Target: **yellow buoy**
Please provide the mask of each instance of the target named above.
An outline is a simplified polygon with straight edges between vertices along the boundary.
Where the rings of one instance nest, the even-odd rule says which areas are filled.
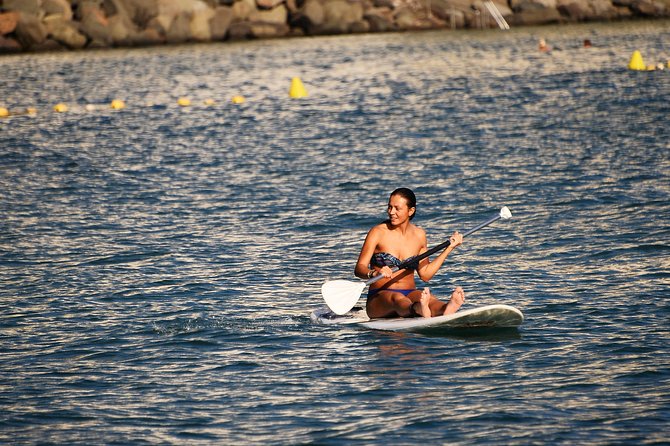
[[[215,101],[213,99],[209,98],[205,100],[204,103],[205,106],[211,106],[215,105]]]
[[[647,68],[644,62],[640,52],[637,50],[635,51],[634,51],[631,57],[630,61],[628,65],[628,68],[632,70],[646,70]]]
[[[180,97],[177,102],[179,106],[186,107],[191,105],[191,100],[185,97]]]
[[[235,96],[233,96],[231,100],[233,104],[241,104],[245,102],[245,98],[243,96],[237,95]]]
[[[30,108],[26,108],[26,114],[31,115],[35,115],[37,114],[37,110],[36,108],[28,107]]]
[[[0,107],[0,117],[8,117],[9,115],[10,114],[8,109],[4,107]]]
[[[113,109],[121,109],[125,108],[125,104],[124,101],[116,99],[115,99],[111,102],[110,107]]]
[[[54,106],[54,111],[61,113],[67,112],[68,110],[68,106],[65,104],[63,103],[59,103]]]
[[[308,94],[300,78],[296,77],[293,77],[291,83],[289,94],[290,98],[300,98],[307,97]]]

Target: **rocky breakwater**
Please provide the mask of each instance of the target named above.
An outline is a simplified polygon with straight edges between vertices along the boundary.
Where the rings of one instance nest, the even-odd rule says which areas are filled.
[[[670,0],[495,0],[487,2],[480,0],[0,0],[0,52],[31,51],[157,45],[162,44],[292,36],[434,29],[485,28],[498,26],[496,9],[511,26],[587,21],[619,20],[641,17],[647,18],[670,17]]]

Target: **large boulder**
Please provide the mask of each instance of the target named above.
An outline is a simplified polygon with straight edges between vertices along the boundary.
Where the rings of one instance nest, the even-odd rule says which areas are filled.
[[[538,9],[536,10],[524,11],[516,13],[508,21],[511,25],[520,26],[547,25],[551,23],[560,23],[563,19],[557,9]]]
[[[24,48],[31,49],[37,47],[46,41],[47,37],[47,32],[46,28],[42,22],[37,16],[30,14],[21,12],[19,15],[19,20],[17,24],[15,32],[18,39]]]
[[[63,51],[69,49],[60,43],[53,39],[47,38],[44,42],[38,45],[31,47],[31,50],[38,51],[46,52],[50,52]]]
[[[77,3],[73,8],[73,20],[77,21],[81,21],[86,15],[90,14],[92,10],[100,11],[104,17],[105,15],[100,5],[96,2],[83,0]]]
[[[166,34],[166,41],[169,43],[180,43],[187,42],[190,38],[191,24],[191,13],[183,11],[174,18]]]
[[[563,20],[561,14],[558,9],[558,0],[510,0],[510,7],[515,14],[508,21],[513,25],[523,26],[528,25],[542,25],[561,22]]]
[[[167,35],[170,28],[175,17],[163,14],[159,14],[147,23],[146,28],[154,29],[158,32],[163,35]]]
[[[205,42],[212,40],[212,35],[210,27],[210,21],[215,15],[214,9],[211,8],[203,3],[199,3],[192,13],[190,24],[190,35],[193,40]]]
[[[349,32],[355,23],[363,21],[364,8],[362,3],[357,1],[337,0],[327,0],[323,3],[324,19],[323,23],[319,28],[319,32],[324,33],[344,33]]]
[[[281,4],[285,2],[285,0],[255,0],[257,5],[258,9],[273,9]]]
[[[308,33],[313,33],[325,22],[325,12],[322,3],[318,0],[306,0],[300,9],[298,13],[292,16],[292,22],[293,24],[302,28]]]
[[[364,19],[361,19],[363,20],[353,22],[350,26],[350,32],[353,33],[368,33],[370,30],[370,25],[368,21]]]
[[[255,0],[240,0],[235,2],[232,6],[234,21],[246,21],[253,12],[257,10],[257,8]]]
[[[411,7],[405,6],[398,8],[395,12],[395,22],[398,28],[402,30],[414,30],[431,28],[433,24],[428,18],[426,11],[417,10]]]
[[[72,20],[73,16],[72,8],[69,1],[65,0],[42,0],[42,3],[41,7],[44,12],[45,16],[57,15],[61,17],[66,20]]]
[[[81,49],[85,47],[87,43],[87,39],[79,30],[74,22],[64,19],[60,14],[54,14],[46,17],[43,22],[45,25],[48,34],[52,39],[66,47],[72,49]]]
[[[286,0],[285,2],[286,6],[289,11],[290,14],[294,14],[298,12],[299,10],[299,2],[301,6],[303,2],[302,0]]]
[[[651,0],[637,0],[632,3],[629,7],[632,11],[638,15],[643,16],[653,17],[658,16],[662,16],[665,8],[665,6],[663,3]]]
[[[431,0],[430,6],[432,15],[446,23],[449,26],[453,28],[464,28],[466,23],[466,13],[472,13],[469,3],[461,2],[456,2],[448,0]]]
[[[118,46],[127,46],[133,44],[133,39],[132,39],[134,30],[129,27],[129,23],[127,17],[117,14],[108,18],[108,25],[109,37],[113,45]]]
[[[481,0],[477,0],[473,2],[471,9],[472,16],[468,16],[468,24],[472,27],[497,27],[500,25],[494,16],[498,13],[507,21],[514,13],[506,1],[498,0],[485,4]],[[492,8],[494,12],[491,12]]]
[[[262,38],[268,38],[281,37],[286,36],[289,32],[289,26],[285,23],[254,22],[250,22],[251,32],[251,37]]]
[[[614,10],[616,19],[629,19],[633,17],[633,13],[629,8],[625,7],[612,6]]]
[[[110,45],[112,41],[109,29],[109,22],[103,10],[97,5],[91,2],[85,2],[79,4],[76,14],[79,18],[80,30],[94,42],[96,47],[102,47]]]
[[[0,14],[0,35],[5,35],[14,32],[18,24],[19,18],[19,13],[14,11]]]
[[[257,22],[273,24],[286,25],[288,16],[288,11],[285,5],[282,4],[271,10],[256,10],[251,13],[248,18],[252,22]]]
[[[402,30],[409,30],[415,27],[415,23],[417,19],[412,9],[406,6],[402,6],[402,7],[395,9],[394,20],[398,28]]]
[[[397,30],[393,17],[393,11],[387,7],[373,7],[365,10],[364,19],[369,23],[369,30],[373,32],[385,32]]]
[[[561,15],[571,21],[604,20],[617,18],[619,14],[616,9],[612,4],[610,0],[589,0],[585,1],[579,0],[557,0],[557,9]]]
[[[395,9],[397,5],[396,4],[395,0],[372,0],[372,4],[371,6],[376,8],[385,7],[391,9]]]
[[[213,16],[213,8],[207,3],[200,0],[141,0],[143,14],[146,21],[145,28],[151,28],[166,36],[168,43],[175,43],[185,42],[193,39],[200,40],[209,40],[211,35],[208,22]]]
[[[192,12],[195,6],[203,1],[200,0],[157,0],[157,8],[158,6],[157,16],[162,14],[175,17],[183,12]]]
[[[89,46],[98,47],[102,47],[111,45],[120,46],[128,46],[134,44],[136,36],[138,35],[138,29],[131,17],[131,13],[124,2],[120,0],[80,0],[75,11],[75,17],[80,20],[80,30],[92,40]]]
[[[589,19],[593,14],[592,10],[587,2],[576,0],[558,0],[557,5],[557,9],[561,15],[572,21],[581,21]]]
[[[8,38],[0,35],[0,53],[10,53],[19,52],[23,49],[20,43],[16,40],[12,38]]]
[[[228,31],[228,35],[231,40],[238,40],[247,39],[253,37],[253,33],[251,23],[246,21],[233,21],[230,26]]]
[[[43,13],[40,0],[2,0],[2,8],[7,11],[14,11],[37,17],[41,19]]]
[[[139,31],[132,36],[133,43],[136,45],[143,46],[155,45],[164,44],[166,40],[165,35],[158,30],[152,27],[148,27],[144,29]]]
[[[589,18],[591,20],[606,20],[619,18],[625,16],[626,12],[623,12],[624,16],[622,16],[621,12],[614,6],[610,0],[588,0],[588,4],[592,12]]]
[[[557,0],[510,0],[510,5],[511,9],[515,12],[539,11],[550,10],[556,10],[557,6]]]
[[[128,17],[138,28],[142,29],[146,28],[147,24],[154,18],[159,15],[159,0],[105,0],[107,1],[111,1],[117,11],[123,11]]]
[[[210,29],[213,40],[223,40],[226,36],[233,19],[233,15],[232,8],[227,6],[220,6],[214,9],[214,15],[210,21]]]
[[[503,17],[507,17],[512,15],[514,13],[506,0],[493,0],[492,2],[494,5],[498,10]]]

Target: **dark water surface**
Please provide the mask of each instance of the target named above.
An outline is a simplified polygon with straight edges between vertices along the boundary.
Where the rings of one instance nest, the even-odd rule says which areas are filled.
[[[0,84],[5,107],[36,107],[39,114],[0,120],[0,443],[161,444],[668,444],[670,437],[670,71],[631,72],[625,66],[636,48],[650,64],[669,59],[670,27],[667,22],[459,33],[449,32],[310,38],[217,45],[2,57]],[[349,278],[367,229],[384,217],[387,194],[399,185],[414,188],[420,201],[415,222],[427,229],[431,247],[457,229],[466,230],[507,204],[515,215],[468,238],[429,285],[442,297],[461,284],[469,297],[464,308],[495,303],[513,304],[527,316],[519,331],[474,336],[397,334],[313,325],[308,312],[322,305],[319,288],[326,279]],[[311,97],[292,101],[286,95],[292,76],[301,76]],[[543,35],[556,49],[550,54],[537,53],[537,39]],[[114,98],[125,99],[127,109],[115,112],[106,106]],[[69,103],[71,111],[60,115],[49,110],[57,101]],[[190,96],[193,106],[183,110],[175,104],[179,96]],[[245,105],[230,104],[232,95],[246,96]],[[591,50],[580,47],[585,37],[594,41]],[[209,97],[218,105],[201,105]]]

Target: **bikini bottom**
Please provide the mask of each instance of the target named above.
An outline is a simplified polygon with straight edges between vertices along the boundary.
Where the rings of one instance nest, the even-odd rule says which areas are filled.
[[[381,291],[387,291],[398,292],[406,296],[407,296],[412,292],[416,291],[416,289],[397,289],[379,288],[375,288],[373,289],[369,289],[367,294],[367,298],[371,298],[372,297],[376,294]]]

